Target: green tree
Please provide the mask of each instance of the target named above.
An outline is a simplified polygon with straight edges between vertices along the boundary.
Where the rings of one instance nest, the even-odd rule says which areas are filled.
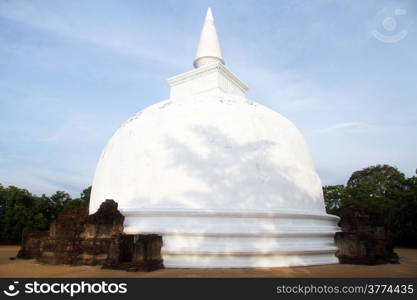
[[[328,185],[323,187],[323,192],[326,209],[327,213],[332,214],[340,215],[340,207],[342,202],[346,196],[346,193],[344,185],[336,185],[332,186]]]
[[[417,246],[417,177],[414,176],[405,180],[402,193],[398,196],[398,200],[393,207],[389,215],[388,223],[392,232],[394,237],[394,241],[397,245],[410,246]]]
[[[0,195],[1,203],[0,218],[1,219],[0,226],[0,241],[3,243],[13,243],[20,242],[22,232],[26,231],[43,230],[47,228],[49,223],[47,218],[44,214],[44,209],[43,200],[39,197],[33,195],[24,189],[20,189],[14,186],[10,186],[6,188],[0,187]]]
[[[72,199],[70,195],[64,191],[58,191],[50,196],[43,195],[39,197],[30,193],[29,191],[13,186],[3,187],[0,183],[0,243],[16,243],[20,242],[22,233],[26,231],[43,230],[48,229],[50,222],[55,219],[64,207],[73,206],[81,206],[88,207],[91,193],[91,186],[83,190],[79,198]]]
[[[346,206],[350,204],[358,204],[368,209],[377,219],[379,223],[384,224],[388,223],[392,207],[398,202],[404,189],[405,175],[396,168],[388,165],[376,165],[354,172],[347,182],[346,189],[346,196],[342,202],[342,206]]]
[[[64,191],[56,191],[55,193],[48,198],[43,195],[44,198],[50,201],[49,202],[47,206],[49,210],[48,215],[50,219],[51,220],[55,220],[58,216],[58,215],[63,208],[68,205],[68,204],[72,199],[70,195]]]
[[[92,187],[90,185],[89,187],[85,189],[80,193],[80,197],[78,198],[72,199],[71,201],[67,202],[65,206],[68,207],[87,207],[89,206],[91,191]]]
[[[92,186],[87,187],[89,188],[84,189],[80,195],[81,196],[80,199],[84,201],[87,205],[89,205],[90,199],[91,194]]]
[[[345,190],[345,196],[342,201],[341,210],[351,204],[356,204],[366,208],[371,213],[376,217],[377,222],[388,227],[392,234],[396,245],[417,246],[417,177],[408,178],[396,168],[388,165],[376,165],[354,172],[348,181]]]

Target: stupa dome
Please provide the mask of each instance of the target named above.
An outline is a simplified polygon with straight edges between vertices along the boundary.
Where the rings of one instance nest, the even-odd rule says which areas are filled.
[[[165,267],[263,267],[335,263],[333,238],[338,218],[325,212],[321,183],[314,166],[306,141],[298,130],[288,119],[264,106],[245,98],[247,88],[238,78],[225,68],[212,16],[209,9],[201,36],[197,57],[194,62],[195,70],[170,78],[171,94],[169,99],[155,104],[139,112],[122,124],[110,139],[102,153],[95,174],[90,205],[90,213],[95,212],[104,199],[114,199],[125,216],[124,233],[157,233],[163,236],[164,245],[162,251]]]
[[[306,142],[294,125],[286,118],[262,105],[232,94],[210,94],[184,98],[176,98],[157,103],[139,112],[123,124],[112,137],[103,152],[97,170],[94,185],[94,195],[91,209],[95,211],[103,199],[119,199],[119,208],[124,209],[159,209],[218,210],[261,211],[290,210],[323,213],[324,206],[320,181],[315,171]]]

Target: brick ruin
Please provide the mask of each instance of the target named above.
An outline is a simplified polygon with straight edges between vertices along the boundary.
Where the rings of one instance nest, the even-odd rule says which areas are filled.
[[[124,216],[119,212],[117,203],[112,200],[105,200],[95,214],[88,215],[88,208],[66,208],[61,212],[56,220],[51,223],[49,231],[40,231],[24,233],[21,248],[16,258],[29,259],[35,259],[40,262],[50,264],[91,265],[101,265],[105,268],[122,269],[129,271],[151,271],[163,268],[163,261],[161,256],[162,236],[155,234],[142,234],[132,235],[123,233]]]
[[[377,223],[374,217],[365,209],[355,205],[351,205],[343,210],[339,225],[343,231],[335,233],[335,242],[338,249],[336,253],[340,263],[374,265],[388,263],[399,263],[398,255],[394,252],[394,248],[391,235],[388,229],[384,226]]]

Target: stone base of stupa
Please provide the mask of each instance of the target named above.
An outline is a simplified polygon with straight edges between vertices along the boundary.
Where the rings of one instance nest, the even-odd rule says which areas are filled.
[[[128,234],[147,233],[155,233],[163,236],[163,245],[161,251],[165,267],[172,268],[229,268],[299,266],[330,264],[339,263],[334,253],[337,249],[334,244],[334,232],[338,230],[337,223],[339,218],[331,215],[323,214],[308,214],[304,212],[288,211],[258,212],[194,210],[164,210],[154,211],[143,209],[139,211],[122,211],[125,216],[124,232]]]

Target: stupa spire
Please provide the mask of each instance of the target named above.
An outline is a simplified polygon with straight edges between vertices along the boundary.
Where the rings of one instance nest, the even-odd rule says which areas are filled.
[[[170,86],[170,98],[179,98],[200,94],[217,94],[222,93],[238,95],[244,98],[247,89],[246,85],[242,82],[231,72],[225,67],[221,52],[219,41],[216,30],[212,13],[210,8],[208,8],[201,34],[196,57],[194,61],[194,65],[195,69],[172,77],[167,80]]]
[[[220,62],[224,64],[219,41],[212,13],[211,8],[208,8],[206,16],[201,33],[197,51],[196,57],[193,63],[194,67],[197,68],[215,62]]]

